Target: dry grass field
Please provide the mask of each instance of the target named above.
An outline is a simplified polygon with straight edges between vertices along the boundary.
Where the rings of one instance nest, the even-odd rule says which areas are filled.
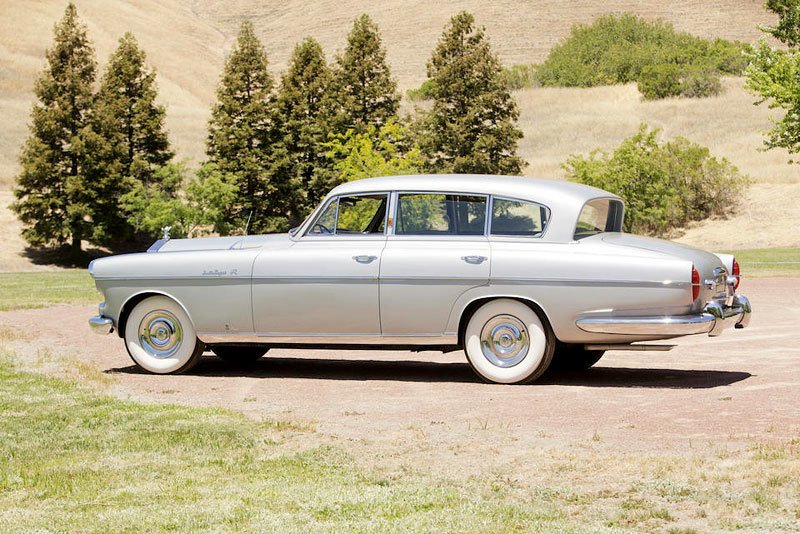
[[[771,22],[759,0],[654,2],[629,0],[561,2],[555,0],[425,3],[415,0],[376,3],[341,1],[263,3],[250,0],[233,3],[207,0],[131,1],[76,0],[81,18],[88,24],[101,69],[122,32],[133,31],[159,74],[160,99],[167,107],[167,126],[178,157],[198,162],[203,156],[207,116],[224,57],[233,42],[239,22],[250,17],[266,47],[276,76],[284,68],[294,43],[310,34],[325,46],[329,59],[342,48],[354,16],[367,11],[381,27],[392,68],[403,90],[418,85],[425,77],[425,64],[448,18],[459,9],[469,9],[485,27],[492,43],[505,64],[542,61],[552,45],[565,37],[574,22],[589,22],[602,13],[630,11],[671,21],[677,28],[708,37],[724,37],[752,42],[761,37],[756,25]],[[725,93],[710,99],[671,99],[653,102],[642,102],[634,85],[586,89],[540,88],[521,91],[516,94],[522,113],[520,123],[525,135],[519,151],[529,163],[526,175],[559,178],[562,174],[560,165],[570,153],[587,152],[596,147],[612,148],[643,121],[663,129],[664,136],[683,135],[710,148],[714,154],[726,157],[756,180],[737,220],[737,233],[730,232],[731,225],[703,224],[688,232],[684,240],[729,248],[749,248],[798,245],[798,237],[788,230],[800,222],[800,167],[786,164],[787,155],[779,151],[761,152],[761,133],[769,127],[770,110],[752,105],[753,98],[744,91],[741,78],[725,79]],[[12,2],[3,0],[0,34],[0,191],[9,189],[16,171],[19,148],[26,137],[33,83],[44,65],[44,52],[52,38],[52,26],[62,15],[65,3],[27,0]],[[20,270],[31,265],[21,254],[19,226],[6,208],[11,195],[0,194],[1,270]]]

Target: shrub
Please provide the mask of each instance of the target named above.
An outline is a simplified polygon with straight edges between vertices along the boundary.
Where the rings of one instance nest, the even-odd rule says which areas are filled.
[[[407,96],[410,101],[416,101],[429,100],[432,98],[434,87],[434,82],[432,79],[428,79],[423,82],[419,88],[415,89],[409,89],[407,92]]]
[[[501,75],[508,90],[516,90],[533,87],[536,83],[536,71],[538,66],[535,64],[517,64],[507,68],[503,68]]]
[[[675,30],[671,24],[660,20],[648,21],[631,14],[602,16],[590,25],[575,25],[569,37],[554,47],[546,60],[536,71],[536,80],[544,86],[563,86],[586,87],[623,83],[640,82],[649,90],[649,98],[660,98],[652,95],[698,94],[705,97],[719,87],[718,78],[720,74],[741,75],[750,61],[744,52],[750,48],[744,43],[720,39],[708,40]],[[675,93],[676,76],[688,82],[689,89]],[[665,88],[655,88],[658,81],[667,84]]]
[[[692,221],[698,221],[714,216],[725,217],[734,210],[750,180],[725,158],[719,159],[712,156],[708,149],[681,137],[662,143],[657,142],[658,131],[643,124],[635,135],[625,140],[611,154],[596,150],[587,156],[574,154],[563,165],[569,180],[601,188],[619,195],[626,201],[625,231],[657,235],[666,235]]]
[[[639,76],[637,84],[638,89],[645,99],[658,99],[676,96],[695,98],[707,97],[721,94],[722,88],[719,73],[707,67],[691,65],[681,65],[670,63],[665,63],[645,67]]]

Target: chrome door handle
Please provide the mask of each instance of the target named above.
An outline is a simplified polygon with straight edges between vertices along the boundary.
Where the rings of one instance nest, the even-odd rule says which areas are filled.
[[[462,256],[461,259],[466,262],[472,264],[480,264],[487,260],[488,258],[484,256],[476,255],[471,255],[467,256]]]
[[[372,262],[377,259],[377,256],[367,255],[356,255],[358,256],[353,256],[353,259],[359,263],[366,264],[368,264]]]

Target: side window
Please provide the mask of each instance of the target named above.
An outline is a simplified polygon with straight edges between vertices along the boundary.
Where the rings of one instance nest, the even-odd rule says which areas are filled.
[[[306,235],[320,236],[329,235],[349,235],[384,234],[388,198],[388,194],[378,194],[376,195],[360,195],[345,197],[340,197],[331,202],[312,224]]]
[[[497,198],[493,199],[490,231],[492,235],[505,236],[527,236],[536,237],[541,235],[549,218],[549,209],[536,203]]]
[[[400,193],[398,197],[396,235],[484,235],[485,231],[486,209],[487,198],[483,196],[442,194],[436,193]]]

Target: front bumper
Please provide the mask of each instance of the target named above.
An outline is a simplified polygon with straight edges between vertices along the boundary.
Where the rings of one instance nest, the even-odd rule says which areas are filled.
[[[103,316],[103,312],[105,311],[105,302],[102,302],[98,307],[99,314],[90,318],[88,322],[92,332],[101,335],[108,335],[114,331],[113,319]]]
[[[618,335],[636,335],[674,337],[706,333],[710,336],[719,336],[726,327],[744,328],[749,324],[752,308],[748,299],[741,295],[734,295],[730,306],[725,306],[715,301],[709,302],[700,314],[673,316],[611,317],[603,317],[583,318],[576,321],[576,325],[583,331],[594,333]]]

